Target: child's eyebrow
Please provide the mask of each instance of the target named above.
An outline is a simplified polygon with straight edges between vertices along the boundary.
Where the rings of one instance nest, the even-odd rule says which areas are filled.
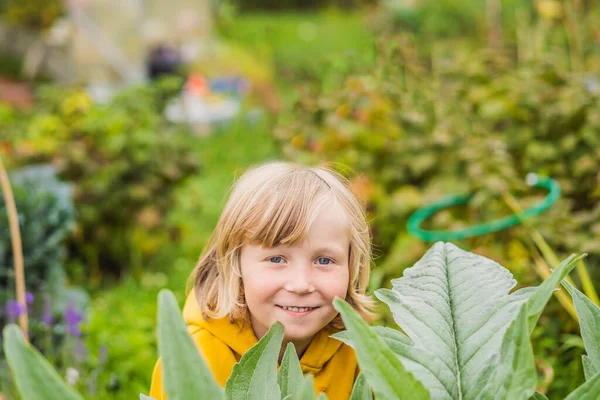
[[[344,249],[340,247],[336,246],[332,246],[322,245],[310,250],[311,252],[318,253],[327,253],[327,252],[342,256],[343,254],[344,256]],[[289,246],[279,245],[277,245],[272,248],[268,248],[264,247],[261,249],[264,251],[270,251],[274,249],[284,249]]]
[[[344,254],[344,250],[342,248],[335,246],[319,246],[319,247],[314,250],[314,251],[318,253],[321,252],[331,252],[335,254],[343,255]]]

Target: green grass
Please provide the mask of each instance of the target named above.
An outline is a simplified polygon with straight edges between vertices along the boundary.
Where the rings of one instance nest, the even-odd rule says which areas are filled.
[[[342,73],[352,65],[358,63],[363,64],[373,60],[375,38],[365,25],[362,16],[358,13],[346,13],[334,10],[320,12],[294,13],[251,13],[238,15],[228,23],[224,23],[221,30],[224,37],[249,49],[262,57],[270,57],[276,65],[278,86],[285,90],[285,86],[298,79],[322,77]]]

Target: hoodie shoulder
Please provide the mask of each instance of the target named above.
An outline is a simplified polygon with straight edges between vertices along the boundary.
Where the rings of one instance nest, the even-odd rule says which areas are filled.
[[[207,330],[199,326],[189,326],[188,330],[201,355],[207,364],[217,382],[223,387],[231,374],[233,367],[237,361],[236,356],[233,350],[217,337]]]

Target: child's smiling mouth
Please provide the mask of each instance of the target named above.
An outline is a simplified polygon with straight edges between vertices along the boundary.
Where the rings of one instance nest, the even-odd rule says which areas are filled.
[[[302,316],[307,315],[319,308],[321,308],[319,306],[315,307],[298,307],[286,306],[276,305],[276,307],[282,310],[291,315],[296,316]]]

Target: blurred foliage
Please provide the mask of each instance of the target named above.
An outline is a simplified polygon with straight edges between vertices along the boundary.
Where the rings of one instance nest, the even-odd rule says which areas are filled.
[[[363,18],[359,12],[345,13],[335,10],[329,10],[316,13],[281,13],[276,15],[265,13],[238,14],[235,9],[221,7],[217,21],[220,35],[229,41],[243,46],[264,59],[272,60],[275,67],[275,75],[279,85],[310,79],[336,79],[339,74],[358,64],[370,63],[373,59],[374,37],[362,22]],[[343,63],[339,63],[341,54],[346,54]]]
[[[570,1],[554,0],[492,0],[488,1],[466,0],[383,0],[368,13],[369,26],[379,34],[384,33],[411,32],[422,47],[429,47],[437,42],[455,38],[460,39],[468,38],[472,42],[486,43],[489,27],[496,31],[505,43],[512,45],[523,39],[535,43],[538,39],[547,40],[531,36],[519,37],[523,35],[522,27],[533,22],[543,26],[544,34],[551,35],[556,39],[564,41],[585,25],[586,30],[598,31],[594,24],[596,19],[592,18],[584,20],[575,15],[591,16],[598,13],[597,3],[587,0]],[[492,5],[497,6],[497,15],[492,10]]]
[[[6,22],[9,25],[27,28],[37,31],[41,31],[50,28],[56,19],[60,17],[64,11],[63,6],[63,2],[59,0],[3,0],[0,4],[0,21]]]
[[[10,178],[18,214],[23,254],[23,261],[26,268],[26,290],[32,293],[51,290],[55,293],[64,290],[63,265],[65,254],[65,239],[73,229],[74,215],[70,186],[57,180],[51,167],[45,167],[29,167],[10,173]],[[14,287],[15,275],[14,271],[12,246],[6,206],[3,195],[0,199],[0,304],[4,305],[7,300],[16,298]]]
[[[181,87],[178,79],[166,78],[151,86],[129,88],[120,93],[107,104],[94,104],[85,92],[77,89],[64,89],[52,86],[40,89],[38,106],[30,112],[20,113],[6,108],[0,111],[0,125],[2,129],[2,140],[8,158],[16,165],[45,161],[50,162],[57,168],[60,178],[72,183],[77,216],[76,230],[70,241],[71,259],[80,261],[69,265],[71,276],[78,281],[91,278],[92,287],[99,283],[105,271],[117,277],[125,270],[140,275],[144,256],[151,254],[177,232],[167,232],[160,226],[165,213],[171,206],[173,189],[188,176],[198,171],[200,162],[189,146],[194,137],[187,131],[167,122],[161,114],[165,103]]]
[[[553,30],[565,31],[564,25],[551,26],[543,21],[519,27],[528,35],[514,47],[491,52],[473,40],[438,41],[424,49],[414,34],[402,33],[380,39],[375,68],[362,68],[349,76],[334,90],[324,90],[320,84],[306,85],[294,107],[274,132],[283,152],[291,159],[308,163],[329,162],[352,178],[353,191],[367,204],[378,257],[371,284],[373,288],[389,284],[388,279],[414,263],[425,250],[424,244],[406,234],[406,220],[418,207],[451,193],[471,192],[475,195],[469,205],[442,211],[425,223],[427,229],[456,229],[511,214],[511,210],[502,200],[502,195],[510,192],[526,207],[538,201],[546,193],[528,188],[524,181],[527,173],[534,172],[557,179],[563,189],[563,198],[534,223],[553,248],[562,253],[588,252],[592,275],[598,287],[600,276],[600,176],[598,168],[600,164],[600,91],[599,56],[591,50],[599,44],[594,28],[586,32],[582,53],[573,52]],[[538,278],[531,265],[534,248],[527,230],[518,226],[504,231],[464,241],[459,245],[497,260],[511,269],[519,281],[529,284]],[[542,324],[554,346],[544,343],[537,344],[541,361],[556,369],[550,396],[564,396],[582,381],[581,369],[571,364],[580,360],[572,352],[559,350],[564,335],[577,329],[560,308]],[[587,18],[578,25],[582,27],[598,27]]]
[[[88,348],[95,349],[106,346],[106,363],[97,378],[98,383],[91,399],[123,399],[134,398],[141,393],[147,393],[157,352],[155,340],[156,309],[151,300],[156,296],[159,289],[167,285],[168,279],[165,273],[150,273],[144,272],[140,283],[130,279],[125,281],[117,288],[95,296],[83,328],[85,334],[84,341]]]
[[[21,78],[22,59],[12,54],[0,52],[0,73],[2,77],[6,78],[15,79],[15,80]]]
[[[308,10],[329,7],[352,8],[360,6],[377,4],[377,0],[293,0],[230,0],[228,1],[223,1],[234,5],[244,11],[251,10],[266,10],[270,11],[291,10]]]
[[[255,84],[271,83],[274,78],[274,72],[271,63],[246,49],[238,44],[230,43],[218,43],[210,51],[210,55],[194,63],[190,68],[195,71],[201,72],[210,78],[225,76],[242,76]]]
[[[549,212],[549,217],[539,221],[539,227],[554,247],[566,251],[600,252],[600,242],[595,225],[600,210],[597,206],[599,177],[597,166],[600,159],[595,149],[600,143],[596,133],[599,128],[598,106],[600,87],[597,74],[572,73],[565,64],[554,58],[547,58],[514,67],[506,57],[493,57],[459,48],[431,55],[432,70],[416,59],[415,48],[399,37],[392,51],[382,52],[377,68],[370,73],[351,77],[337,91],[323,92],[308,86],[287,120],[278,127],[276,134],[288,156],[305,161],[325,160],[339,162],[366,175],[355,181],[356,189],[370,204],[381,225],[375,222],[377,242],[387,251],[397,233],[397,223],[405,220],[419,204],[449,192],[478,191],[467,213],[470,219],[453,223],[451,213],[440,213],[433,225],[454,224],[450,228],[508,213],[504,204],[494,204],[495,197],[510,189],[521,195],[527,192],[523,177],[530,171],[557,178],[563,190],[564,199]]]
[[[50,309],[46,311],[51,315],[63,314],[69,303],[76,304],[78,308],[83,309],[89,300],[88,294],[81,288],[69,285],[64,268],[66,257],[66,240],[73,229],[75,222],[75,213],[72,200],[72,186],[57,179],[54,168],[49,165],[34,165],[15,170],[10,173],[11,184],[18,214],[26,282],[26,290],[37,298],[31,305],[32,310],[40,310],[44,308],[43,301],[44,295],[49,295]],[[12,246],[8,221],[8,214],[3,195],[0,199],[0,303],[3,307],[9,299],[16,299]],[[36,325],[39,321],[32,317],[31,334],[34,339],[37,334]]]
[[[22,246],[28,304],[29,336],[31,342],[42,350],[46,356],[63,369],[65,364],[73,364],[72,360],[76,354],[73,350],[74,343],[65,336],[66,328],[63,316],[69,306],[83,311],[89,301],[89,296],[83,289],[69,285],[63,268],[66,254],[66,239],[73,229],[75,214],[71,196],[72,189],[70,185],[58,180],[52,165],[36,165],[14,170],[9,175],[17,209]],[[3,325],[10,321],[7,302],[15,300],[15,278],[13,262],[12,243],[8,221],[8,212],[2,195],[0,199],[0,302],[3,312],[0,319]],[[5,367],[4,352],[0,348],[0,385],[4,394],[10,399],[17,399],[12,392],[12,381]]]
[[[485,28],[485,16],[481,18],[485,11],[485,2],[479,1],[449,0],[432,0],[402,1],[389,0],[381,2],[379,7],[371,16],[373,20],[373,27],[378,30],[409,31],[413,33],[431,37],[439,37],[477,35]]]

